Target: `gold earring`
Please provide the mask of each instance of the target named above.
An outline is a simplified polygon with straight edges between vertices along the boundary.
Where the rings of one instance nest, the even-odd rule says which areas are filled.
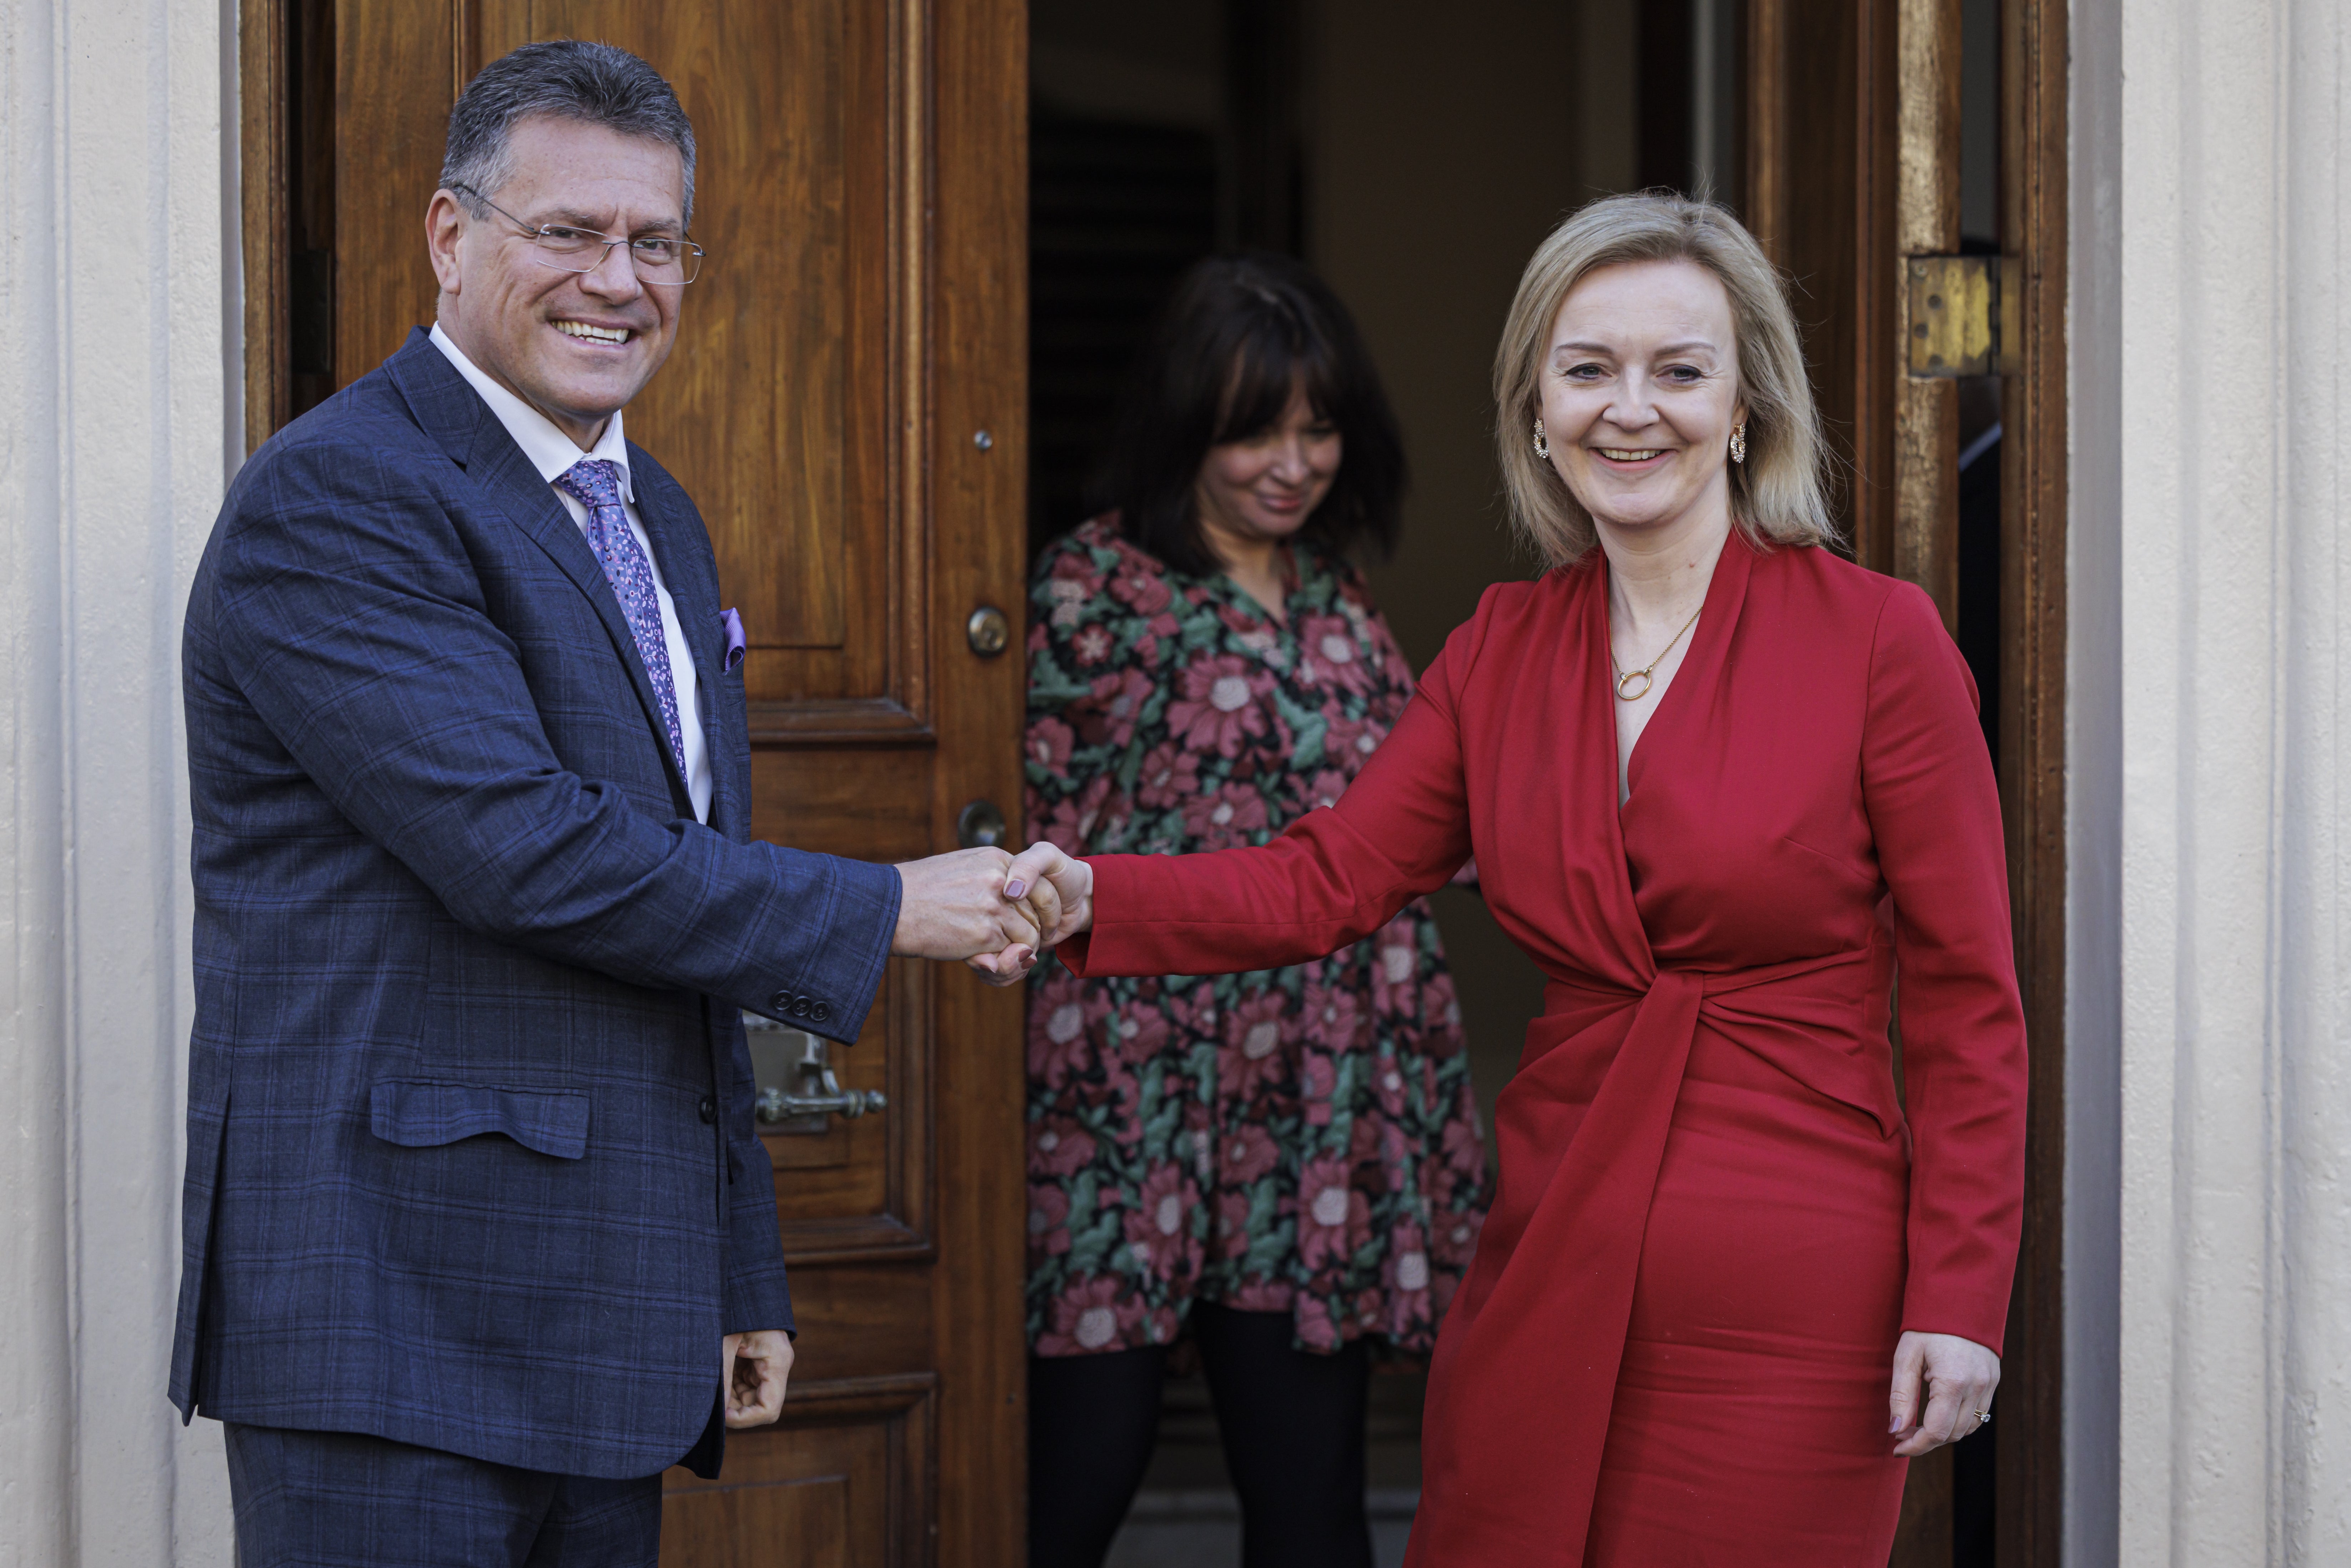
[[[1729,442],[1729,455],[1733,464],[1743,464],[1746,454],[1746,441],[1743,423],[1734,426]]]
[[[1533,431],[1533,449],[1540,459],[1548,462],[1551,456],[1547,442],[1543,421],[1539,417],[1534,421]]]

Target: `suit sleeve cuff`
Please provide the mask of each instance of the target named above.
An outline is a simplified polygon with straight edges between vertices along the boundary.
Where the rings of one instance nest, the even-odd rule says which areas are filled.
[[[822,940],[804,963],[804,972],[784,976],[745,1003],[752,1010],[844,1044],[853,1044],[861,1033],[887,966],[903,897],[903,883],[894,866],[825,855],[831,873],[828,905],[810,912],[810,917],[821,923]]]

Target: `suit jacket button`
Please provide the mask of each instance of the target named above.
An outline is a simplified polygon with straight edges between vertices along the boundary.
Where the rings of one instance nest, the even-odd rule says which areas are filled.
[[[697,1109],[701,1121],[706,1124],[714,1124],[716,1115],[715,1101],[709,1097],[704,1097],[700,1102]]]
[[[828,1004],[818,1000],[811,1007],[809,1015],[810,1021],[820,1023],[828,1021],[831,1016],[831,1009]]]
[[[793,994],[787,990],[778,990],[769,999],[769,1012],[778,1017],[788,1016],[793,1000]]]

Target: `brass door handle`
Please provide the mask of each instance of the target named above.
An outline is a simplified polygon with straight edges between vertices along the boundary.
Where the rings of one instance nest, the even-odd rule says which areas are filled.
[[[810,1094],[789,1094],[773,1086],[759,1092],[755,1113],[761,1124],[775,1125],[811,1119],[820,1122],[832,1113],[852,1120],[886,1108],[886,1096],[879,1091],[841,1090],[831,1070],[825,1069],[820,1081],[820,1092]],[[778,1131],[796,1133],[828,1130],[821,1127],[811,1128],[796,1125],[780,1125]]]
[[[1010,629],[1008,620],[1004,612],[992,606],[983,606],[973,611],[967,622],[967,642],[973,652],[983,657],[993,657],[1004,652],[1009,642]]]
[[[964,848],[1000,845],[1006,838],[1008,825],[1003,813],[995,804],[983,799],[971,800],[961,811],[956,821],[956,833],[959,845]]]
[[[744,1015],[757,1087],[754,1115],[763,1129],[795,1135],[824,1135],[831,1130],[831,1116],[852,1120],[887,1108],[883,1092],[841,1088],[830,1059],[830,1041],[820,1036],[787,1027],[757,1014]]]

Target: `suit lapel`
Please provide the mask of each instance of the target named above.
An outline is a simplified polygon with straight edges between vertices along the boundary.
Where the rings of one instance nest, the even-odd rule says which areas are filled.
[[[656,565],[669,591],[696,672],[696,709],[701,721],[712,784],[710,827],[727,832],[738,810],[726,763],[733,743],[718,678],[725,666],[717,590],[706,553],[694,548],[700,531],[674,482],[632,443],[630,455],[637,512],[652,545]]]
[[[667,728],[632,631],[594,554],[551,487],[526,458],[507,430],[421,328],[386,366],[422,425],[504,516],[534,540],[589,601],[625,669],[679,800],[688,799],[684,776],[667,741]]]

